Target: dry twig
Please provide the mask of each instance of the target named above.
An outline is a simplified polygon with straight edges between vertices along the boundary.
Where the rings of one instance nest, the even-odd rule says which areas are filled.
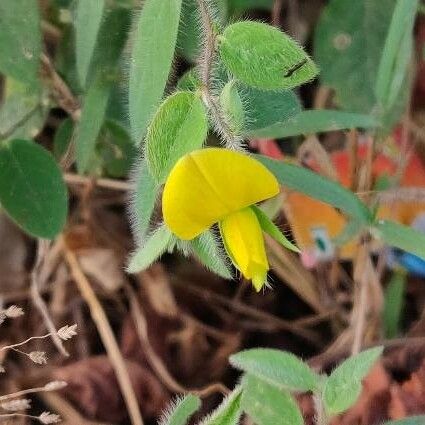
[[[126,404],[131,421],[133,425],[143,425],[143,420],[140,411],[138,403],[125,362],[106,315],[90,283],[82,270],[75,254],[64,244],[64,256],[74,280],[82,296],[89,306],[90,312],[109,357],[114,370]]]

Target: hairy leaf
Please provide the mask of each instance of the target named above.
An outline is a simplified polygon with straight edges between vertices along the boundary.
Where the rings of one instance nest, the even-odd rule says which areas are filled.
[[[242,409],[250,416],[257,425],[303,425],[304,421],[298,406],[287,391],[283,391],[268,383],[251,375],[247,375],[243,380],[243,389],[241,405]]]
[[[148,232],[152,214],[159,191],[159,187],[150,172],[145,160],[144,159],[139,162],[135,178],[136,182],[136,188],[130,207],[133,233],[135,238],[139,245],[144,243],[145,237]]]
[[[161,225],[149,236],[143,246],[139,248],[133,255],[130,260],[127,270],[130,273],[137,273],[147,268],[157,260],[158,260],[160,256],[166,252],[173,238],[173,236],[169,229],[164,225]]]
[[[244,109],[243,104],[236,85],[236,82],[233,80],[227,83],[224,87],[220,95],[220,104],[228,125],[234,134],[239,134],[241,131],[244,124]]]
[[[276,28],[266,24],[252,21],[242,21],[231,25],[226,28],[220,40],[219,49],[220,55],[225,65],[233,74],[238,79],[250,86],[266,90],[287,89],[295,87],[314,78],[318,71],[314,63],[297,43],[288,36]]]
[[[240,403],[241,405],[241,395],[242,389],[241,387],[237,387],[225,398],[218,408],[213,411],[209,416],[202,421],[199,425],[238,425],[242,413]]]
[[[166,83],[171,69],[177,37],[181,6],[181,0],[146,0],[138,18],[135,33],[133,37],[133,42],[130,71],[129,104],[130,122],[134,140],[139,142],[144,135],[150,120],[163,95]]]
[[[208,126],[206,111],[200,98],[197,94],[190,92],[176,92],[165,100],[156,113],[148,130],[146,141],[146,156],[148,164],[152,174],[159,183],[163,183],[174,165],[182,156],[194,150],[201,148],[207,136]]]
[[[190,244],[194,254],[205,267],[219,276],[225,279],[232,279],[232,274],[226,261],[225,256],[218,244],[218,242],[210,230],[203,233],[191,241]]]
[[[254,88],[245,86],[241,86],[239,89],[245,110],[245,117],[244,134],[254,138],[257,131],[261,131],[271,126],[282,126],[283,129],[287,124],[289,119],[297,115],[301,112],[302,108],[301,104],[296,94],[290,90],[268,91],[261,90]]]
[[[366,376],[373,365],[382,354],[383,347],[377,347],[362,352],[359,354],[347,359],[334,370],[325,382],[323,393],[323,400],[325,409],[329,415],[336,415],[345,411],[355,403],[361,391],[362,385],[362,381]]]
[[[159,425],[186,425],[190,417],[200,408],[201,404],[201,400],[196,395],[189,394],[181,398],[174,401],[170,408],[164,413],[162,418]]]
[[[231,356],[229,360],[232,366],[266,381],[279,387],[294,391],[305,391],[316,390],[320,385],[320,377],[314,372],[307,365],[294,355],[290,353],[273,349],[258,348],[242,351]]]

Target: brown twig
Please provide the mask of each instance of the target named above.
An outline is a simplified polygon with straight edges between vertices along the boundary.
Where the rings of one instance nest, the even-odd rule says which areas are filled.
[[[78,121],[80,117],[81,113],[80,107],[79,103],[72,93],[70,89],[56,71],[49,58],[44,52],[41,56],[41,62],[43,69],[43,71],[47,78],[49,84],[51,88],[52,94],[59,106],[65,110],[71,117],[74,121]]]
[[[88,305],[90,310],[91,316],[98,330],[99,334],[107,352],[114,370],[133,425],[143,425],[143,421],[136,396],[134,391],[126,365],[106,315],[89,281],[83,272],[75,254],[64,244],[64,256],[74,280],[82,296]]]
[[[329,366],[338,362],[342,359],[350,355],[350,348],[345,344],[345,346],[327,351],[311,358],[308,362],[313,368],[320,370],[326,369]],[[386,339],[377,341],[373,343],[368,343],[363,346],[364,349],[382,346],[387,349],[403,346],[425,346],[425,337],[406,337],[402,338]]]
[[[314,344],[319,345],[321,344],[321,339],[313,332],[297,325],[292,322],[284,320],[265,312],[240,302],[229,299],[207,290],[204,288],[201,289],[186,283],[182,284],[176,281],[171,281],[171,283],[182,289],[190,292],[195,295],[205,299],[205,300],[212,301],[225,306],[247,316],[252,317],[257,320],[268,321],[276,326],[277,329],[282,329],[291,332],[304,338]]]
[[[280,27],[281,23],[280,19],[283,5],[283,0],[274,0],[271,17],[272,25],[277,26],[275,27]]]
[[[51,393],[45,393],[40,395],[44,402],[60,414],[63,420],[63,424],[74,425],[112,425],[109,423],[91,421],[85,418],[69,403],[63,398],[57,394]]]
[[[45,324],[55,345],[60,353],[67,357],[70,355],[65,348],[61,340],[57,334],[57,330],[51,318],[46,305],[40,293],[40,272],[44,261],[49,249],[50,243],[44,240],[38,239],[37,248],[36,261],[31,274],[31,296],[34,304],[42,316]]]
[[[126,181],[117,180],[104,178],[95,179],[70,173],[64,173],[64,178],[67,183],[71,185],[80,185],[85,186],[89,184],[92,184],[98,187],[112,190],[119,191],[127,192],[134,189],[134,184]]]
[[[137,295],[131,287],[128,284],[125,288],[127,293],[127,297],[130,303],[131,313],[139,339],[150,365],[157,375],[169,390],[178,393],[185,393],[190,392],[198,395],[201,397],[206,397],[214,393],[219,392],[223,394],[229,393],[229,389],[221,383],[214,383],[201,389],[190,389],[186,388],[176,381],[155,351],[149,341],[147,320],[140,304],[137,299]]]

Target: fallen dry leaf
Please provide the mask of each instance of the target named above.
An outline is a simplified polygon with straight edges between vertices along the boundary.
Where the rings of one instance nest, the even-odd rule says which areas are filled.
[[[74,403],[88,418],[103,421],[114,422],[123,420],[126,416],[126,410],[112,366],[107,356],[102,355],[88,358],[57,369],[53,373],[53,379],[66,381],[68,385],[61,391],[67,399]],[[143,416],[149,418],[156,416],[166,405],[169,399],[169,395],[151,372],[136,362],[127,360],[126,364]]]

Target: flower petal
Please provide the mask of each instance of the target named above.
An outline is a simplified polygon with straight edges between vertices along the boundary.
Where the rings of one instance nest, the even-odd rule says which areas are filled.
[[[245,154],[220,148],[208,148],[194,151],[180,159],[170,173],[165,184],[162,201],[163,216],[166,224],[179,238],[187,240],[192,239],[221,219],[231,213],[263,200],[275,196],[279,191],[279,185],[273,174],[259,162]]]
[[[257,218],[254,212],[249,207],[245,209],[235,212],[225,217],[220,223],[220,229],[225,248],[234,264],[247,279],[251,279],[256,290],[259,291],[265,283],[269,266],[265,250],[263,234]]]

